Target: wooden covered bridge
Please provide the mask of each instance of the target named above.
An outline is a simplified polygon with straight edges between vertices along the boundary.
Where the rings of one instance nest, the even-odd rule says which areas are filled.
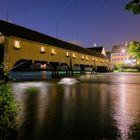
[[[94,69],[98,68],[98,70],[106,70],[109,68],[110,64],[108,59],[104,55],[99,53],[82,47],[74,44],[63,41],[58,39],[26,28],[1,20],[0,21],[0,42],[1,46],[0,48],[1,54],[1,58],[4,62],[4,66],[5,70],[9,71],[11,70],[15,70],[19,68],[24,70],[28,67],[35,69],[39,67],[40,68],[46,70],[52,69],[53,71],[57,71],[65,67],[65,70],[69,72],[73,71],[77,67],[79,68],[81,72],[84,72],[87,67]]]

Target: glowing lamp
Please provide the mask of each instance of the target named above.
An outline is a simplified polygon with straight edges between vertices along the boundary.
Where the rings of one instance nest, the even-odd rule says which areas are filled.
[[[40,52],[43,53],[45,53],[45,48],[43,47],[42,46]]]
[[[20,42],[16,40],[14,46],[15,49],[20,49],[21,48],[19,43]]]
[[[84,56],[82,56],[82,60],[84,60]]]
[[[66,52],[66,56],[69,57],[69,52]]]
[[[72,57],[75,58],[76,58],[75,54],[73,53]]]
[[[86,58],[87,62],[89,59],[87,56]]]
[[[55,55],[56,53],[54,49],[52,49],[51,52],[52,55]]]
[[[125,53],[125,50],[123,48],[122,53]]]

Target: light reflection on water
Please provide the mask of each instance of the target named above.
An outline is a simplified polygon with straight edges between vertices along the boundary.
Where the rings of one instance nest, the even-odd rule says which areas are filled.
[[[118,73],[108,73],[110,74],[87,75],[83,75],[76,78],[67,78],[58,79],[47,82],[20,82],[12,83],[13,92],[16,98],[22,109],[18,116],[19,129],[18,140],[29,139],[40,140],[50,139],[48,140],[57,139],[64,140],[66,139],[71,140],[75,140],[106,139],[120,139],[124,140],[129,139],[129,134],[131,130],[131,126],[136,124],[140,124],[140,74]],[[31,93],[27,92],[29,91],[27,90],[34,87],[40,89]]]

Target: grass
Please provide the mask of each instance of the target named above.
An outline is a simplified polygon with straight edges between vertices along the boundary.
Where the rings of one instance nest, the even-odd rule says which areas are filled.
[[[122,69],[114,70],[114,72],[140,72],[138,69],[132,69],[128,68],[130,69]]]
[[[0,140],[9,140],[13,139],[16,135],[17,130],[16,127],[16,121],[17,111],[18,109],[13,96],[10,88],[8,85],[9,84],[2,84],[0,87]]]

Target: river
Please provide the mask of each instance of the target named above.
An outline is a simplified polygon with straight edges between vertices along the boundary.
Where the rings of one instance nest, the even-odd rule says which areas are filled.
[[[18,133],[17,140],[122,140],[133,139],[131,136],[138,132],[134,132],[133,127],[140,124],[140,73],[110,73],[77,75],[70,78],[68,77],[60,77],[51,79],[47,74],[48,80],[40,80],[42,79],[34,80],[40,77],[32,73],[27,73],[22,75],[24,81],[13,81],[11,84],[14,96],[20,108],[17,119],[18,129],[19,127]],[[18,78],[19,74],[20,73],[15,74]],[[29,81],[26,79],[30,79]]]

